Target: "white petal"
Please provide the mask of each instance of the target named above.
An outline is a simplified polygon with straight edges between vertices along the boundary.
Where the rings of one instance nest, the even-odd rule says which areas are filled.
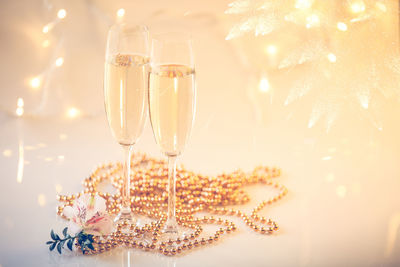
[[[70,206],[66,206],[66,208],[65,206],[63,212],[64,216],[66,216],[68,218],[72,218],[74,215],[74,208]]]
[[[105,212],[106,210],[106,203],[105,199],[99,196],[96,196],[95,199],[95,206],[94,208],[96,212]]]
[[[82,229],[79,225],[71,221],[70,222],[68,226],[68,233],[72,236],[73,236],[80,232]]]

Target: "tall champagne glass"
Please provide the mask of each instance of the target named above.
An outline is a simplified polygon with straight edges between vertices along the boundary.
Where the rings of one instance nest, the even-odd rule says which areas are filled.
[[[146,117],[147,107],[147,92],[149,52],[149,34],[146,26],[138,26],[126,24],[118,24],[111,27],[109,31],[108,36],[106,52],[104,85],[105,107],[110,128],[113,136],[122,147],[125,155],[123,184],[121,190],[121,200],[120,211],[115,220],[116,222],[125,221],[135,222],[131,209],[130,200],[131,157],[133,145],[137,142],[143,130]]]
[[[149,79],[149,106],[151,123],[155,139],[162,152],[168,157],[168,216],[166,224],[164,228],[164,233],[180,234],[176,220],[175,208],[176,198],[176,162],[177,158],[183,151],[189,138],[192,127],[195,111],[195,76],[191,37],[184,33],[167,33],[154,36],[152,41],[151,56]]]

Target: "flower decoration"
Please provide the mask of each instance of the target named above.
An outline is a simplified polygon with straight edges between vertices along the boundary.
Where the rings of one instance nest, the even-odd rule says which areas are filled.
[[[106,210],[106,204],[104,199],[98,196],[94,196],[86,194],[78,198],[72,207],[70,206],[64,208],[64,215],[70,220],[69,227],[64,228],[63,232],[63,237],[61,237],[52,230],[50,234],[52,240],[49,241],[45,244],[49,245],[49,250],[51,251],[57,248],[57,251],[61,254],[65,244],[72,252],[74,241],[76,240],[84,254],[89,250],[94,250],[93,241],[94,243],[94,236],[101,236],[110,234],[113,227],[113,222]]]
[[[104,199],[98,196],[93,196],[86,194],[84,194],[76,200],[73,206],[69,206],[64,208],[64,214],[70,221],[69,230],[73,233],[77,233],[83,231],[88,234],[96,236],[108,235],[112,230],[113,226],[113,222],[106,210],[106,203]]]

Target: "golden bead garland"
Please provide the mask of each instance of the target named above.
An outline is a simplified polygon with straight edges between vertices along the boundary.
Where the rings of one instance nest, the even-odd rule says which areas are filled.
[[[131,207],[132,211],[154,219],[154,221],[141,227],[131,225],[126,222],[117,225],[115,231],[109,235],[95,238],[94,249],[88,254],[95,254],[104,252],[121,245],[132,248],[137,248],[149,251],[157,251],[165,255],[173,256],[197,247],[213,243],[219,240],[222,235],[230,233],[238,229],[233,222],[212,216],[197,217],[193,215],[200,212],[206,212],[216,215],[226,215],[239,217],[253,230],[262,234],[271,234],[280,229],[275,221],[258,215],[259,211],[284,197],[288,191],[284,186],[271,180],[280,176],[280,169],[261,166],[257,167],[249,174],[239,170],[228,174],[224,174],[214,177],[198,174],[187,170],[180,165],[177,169],[176,196],[176,211],[178,224],[193,231],[181,238],[164,241],[160,239],[162,229],[166,221],[167,197],[168,169],[165,161],[153,158],[143,154],[134,154],[131,163],[132,172],[131,185]],[[72,206],[75,199],[79,198],[83,194],[98,195],[106,200],[107,210],[111,216],[120,212],[118,207],[121,202],[121,195],[105,193],[97,191],[97,186],[102,182],[108,181],[120,191],[123,184],[121,163],[109,163],[98,166],[83,182],[84,190],[80,193],[67,196],[63,195],[58,196],[59,201],[63,203],[58,208],[57,214],[66,219],[63,212],[65,206]],[[275,188],[280,192],[273,197],[259,203],[249,215],[237,209],[229,209],[225,206],[249,203],[250,198],[242,187],[255,184],[264,184]],[[203,230],[202,224],[214,224],[222,226],[215,233],[207,237],[199,238]]]

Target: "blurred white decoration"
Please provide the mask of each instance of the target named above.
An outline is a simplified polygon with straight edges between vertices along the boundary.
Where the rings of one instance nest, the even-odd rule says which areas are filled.
[[[394,0],[344,0],[336,1],[314,0],[239,0],[231,3],[225,13],[239,17],[239,22],[233,25],[226,37],[229,40],[241,37],[245,40],[256,37],[259,41],[248,42],[240,47],[247,58],[246,63],[254,65],[249,69],[261,73],[271,72],[276,76],[280,73],[290,73],[291,77],[296,75],[284,104],[287,105],[312,92],[317,95],[311,109],[308,126],[313,127],[320,120],[325,120],[324,126],[328,131],[346,105],[364,114],[380,130],[384,129],[380,110],[388,99],[400,99],[400,60],[398,38],[398,3]],[[264,40],[268,41],[267,35],[273,35],[274,45],[265,42],[262,52],[257,49]],[[268,56],[267,60],[259,54],[264,52]],[[261,76],[259,89],[264,82]],[[247,50],[246,45],[253,46]],[[279,55],[276,54],[279,46]]]

